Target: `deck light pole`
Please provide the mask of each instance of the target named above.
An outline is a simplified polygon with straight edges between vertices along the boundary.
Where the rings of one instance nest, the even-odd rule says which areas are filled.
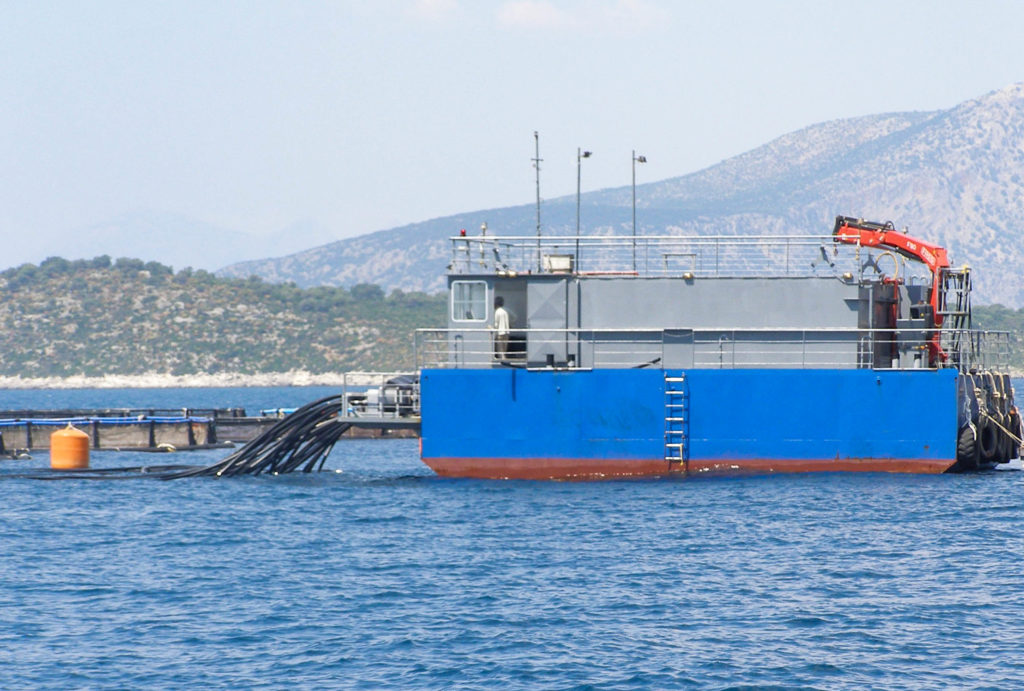
[[[636,163],[646,163],[647,159],[644,155],[637,156],[634,149],[632,152],[632,225],[633,247],[633,272],[635,273],[637,269],[636,262],[636,239],[637,235],[636,230]]]
[[[581,179],[581,163],[583,158],[588,158],[592,155],[592,151],[582,151],[579,147],[577,150],[577,198],[576,221],[576,236],[575,259],[578,271],[579,261],[580,216]]]

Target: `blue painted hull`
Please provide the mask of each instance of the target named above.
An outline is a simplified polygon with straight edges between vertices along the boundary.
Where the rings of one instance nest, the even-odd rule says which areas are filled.
[[[943,472],[955,464],[957,436],[957,372],[953,370],[697,370],[668,372],[652,369],[574,371],[509,369],[439,370],[421,372],[422,422],[422,460],[439,474],[453,476],[538,479],[668,475],[673,473],[861,470],[908,472]],[[673,415],[666,401],[685,400],[676,438],[685,442],[682,457],[670,461],[666,446],[666,418]],[[673,398],[665,388],[679,386],[683,393]],[[666,385],[666,375],[683,380],[680,385]]]

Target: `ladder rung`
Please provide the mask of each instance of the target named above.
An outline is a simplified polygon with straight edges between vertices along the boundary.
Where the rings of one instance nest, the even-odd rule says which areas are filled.
[[[682,417],[666,417],[665,420],[669,422],[681,422],[686,420],[686,418]]]
[[[686,381],[685,377],[665,377],[664,381],[672,383],[682,383]]]

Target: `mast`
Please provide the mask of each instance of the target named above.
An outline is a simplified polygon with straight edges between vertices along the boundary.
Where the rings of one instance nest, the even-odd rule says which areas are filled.
[[[536,171],[536,223],[537,245],[537,262],[538,272],[542,270],[541,251],[541,213],[540,204],[541,200],[540,193],[540,164],[542,160],[539,155],[539,135],[538,131],[534,131],[535,145],[535,156],[532,160]]]

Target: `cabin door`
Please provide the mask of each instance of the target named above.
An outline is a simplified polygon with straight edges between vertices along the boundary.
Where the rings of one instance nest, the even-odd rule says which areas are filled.
[[[529,366],[544,366],[549,365],[563,367],[567,365],[568,341],[568,281],[563,278],[550,280],[536,280],[529,282],[527,290],[527,325],[529,330],[527,340],[527,360]]]

